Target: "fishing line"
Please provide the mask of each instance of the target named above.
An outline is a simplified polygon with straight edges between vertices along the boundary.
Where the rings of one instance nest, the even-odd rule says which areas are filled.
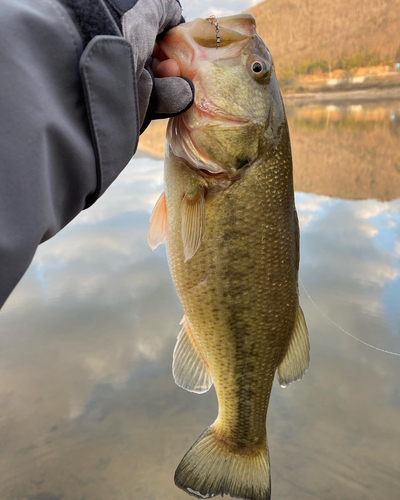
[[[380,352],[400,357],[400,353],[398,353],[379,348],[364,341],[355,336],[343,328],[328,317],[317,305],[311,297],[304,285],[300,277],[299,280],[307,296],[311,302],[314,306],[320,313],[323,316],[331,323],[343,332],[352,338],[364,345]]]

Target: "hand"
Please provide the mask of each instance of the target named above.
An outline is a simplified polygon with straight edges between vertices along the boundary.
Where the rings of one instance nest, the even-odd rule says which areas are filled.
[[[181,73],[178,63],[173,59],[169,59],[164,53],[157,42],[156,43],[153,50],[152,59],[152,63],[151,67],[153,74],[157,77],[179,77]]]
[[[138,91],[141,127],[141,132],[143,132],[152,119],[163,118],[177,115],[186,110],[194,101],[194,87],[191,81],[186,78],[180,76],[178,64],[164,55],[155,41],[157,36],[177,25],[183,20],[181,7],[178,0],[138,0],[134,6],[122,16],[122,25],[124,37],[132,43]]]

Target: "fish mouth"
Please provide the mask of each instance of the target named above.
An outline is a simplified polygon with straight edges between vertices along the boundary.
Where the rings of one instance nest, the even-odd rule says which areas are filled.
[[[237,57],[248,42],[256,36],[254,17],[250,13],[233,16],[223,17],[213,20],[212,18],[204,19],[198,18],[193,21],[181,24],[167,31],[159,41],[159,46],[167,57],[176,61],[183,76],[193,80],[196,74],[196,62],[200,64],[205,61],[215,61]]]
[[[213,49],[217,48],[221,49],[241,41],[251,39],[256,33],[256,24],[254,16],[249,13],[223,17],[217,17],[213,16],[205,19],[197,18],[192,21],[181,24],[167,31],[167,32],[161,40],[161,45],[164,45],[165,39],[169,39],[166,46],[167,49],[175,47],[184,40],[189,46],[194,44],[200,47]],[[166,50],[166,54],[171,57]],[[171,40],[171,45],[168,44]]]
[[[227,109],[221,107],[210,99],[210,84],[205,85],[202,80],[204,75],[199,74],[198,69],[205,62],[218,61],[225,58],[230,59],[239,55],[244,47],[255,34],[255,20],[251,14],[241,14],[233,16],[218,18],[218,27],[221,40],[220,46],[216,49],[216,26],[211,18],[206,20],[198,18],[191,22],[181,24],[168,31],[159,43],[161,48],[167,57],[174,59],[179,65],[182,76],[191,79],[195,88],[195,99],[193,105],[184,114],[185,123],[189,131],[193,131],[205,126],[213,124],[218,125],[236,126],[248,124],[252,117],[232,113]]]

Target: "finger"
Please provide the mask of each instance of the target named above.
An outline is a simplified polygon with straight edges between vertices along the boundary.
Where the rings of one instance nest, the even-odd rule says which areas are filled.
[[[155,67],[152,67],[155,76],[160,78],[167,77],[179,77],[181,74],[179,66],[177,62],[173,59],[168,59],[160,62]]]
[[[160,49],[158,57],[160,60],[161,61],[167,60],[168,58],[168,57],[162,50],[160,46]]]
[[[154,46],[152,56],[155,58],[160,59],[159,55],[161,51],[161,49],[160,45],[156,42]]]
[[[159,59],[155,58],[154,58],[151,65],[151,68],[153,72],[153,74],[156,74],[157,68],[161,61]]]

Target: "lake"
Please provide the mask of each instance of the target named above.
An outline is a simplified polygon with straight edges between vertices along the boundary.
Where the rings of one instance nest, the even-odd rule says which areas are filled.
[[[67,228],[39,248],[32,265],[0,313],[0,500],[183,500],[190,497],[174,486],[173,475],[178,462],[197,437],[217,416],[217,404],[214,389],[203,395],[190,394],[175,385],[171,373],[172,353],[183,313],[169,274],[164,245],[151,253],[146,241],[150,211],[162,190],[164,123],[155,123],[141,140],[140,150],[115,183],[93,207],[79,215]],[[376,351],[349,337],[328,319],[357,337],[384,350],[400,352],[400,103],[388,101],[363,103],[357,102],[287,105],[293,150],[296,197],[301,229],[301,279],[314,304],[300,285],[301,302],[309,327],[311,346],[311,367],[303,380],[283,389],[275,382],[268,414],[268,435],[272,474],[272,499],[327,500],[399,499],[400,484],[400,358]]]

